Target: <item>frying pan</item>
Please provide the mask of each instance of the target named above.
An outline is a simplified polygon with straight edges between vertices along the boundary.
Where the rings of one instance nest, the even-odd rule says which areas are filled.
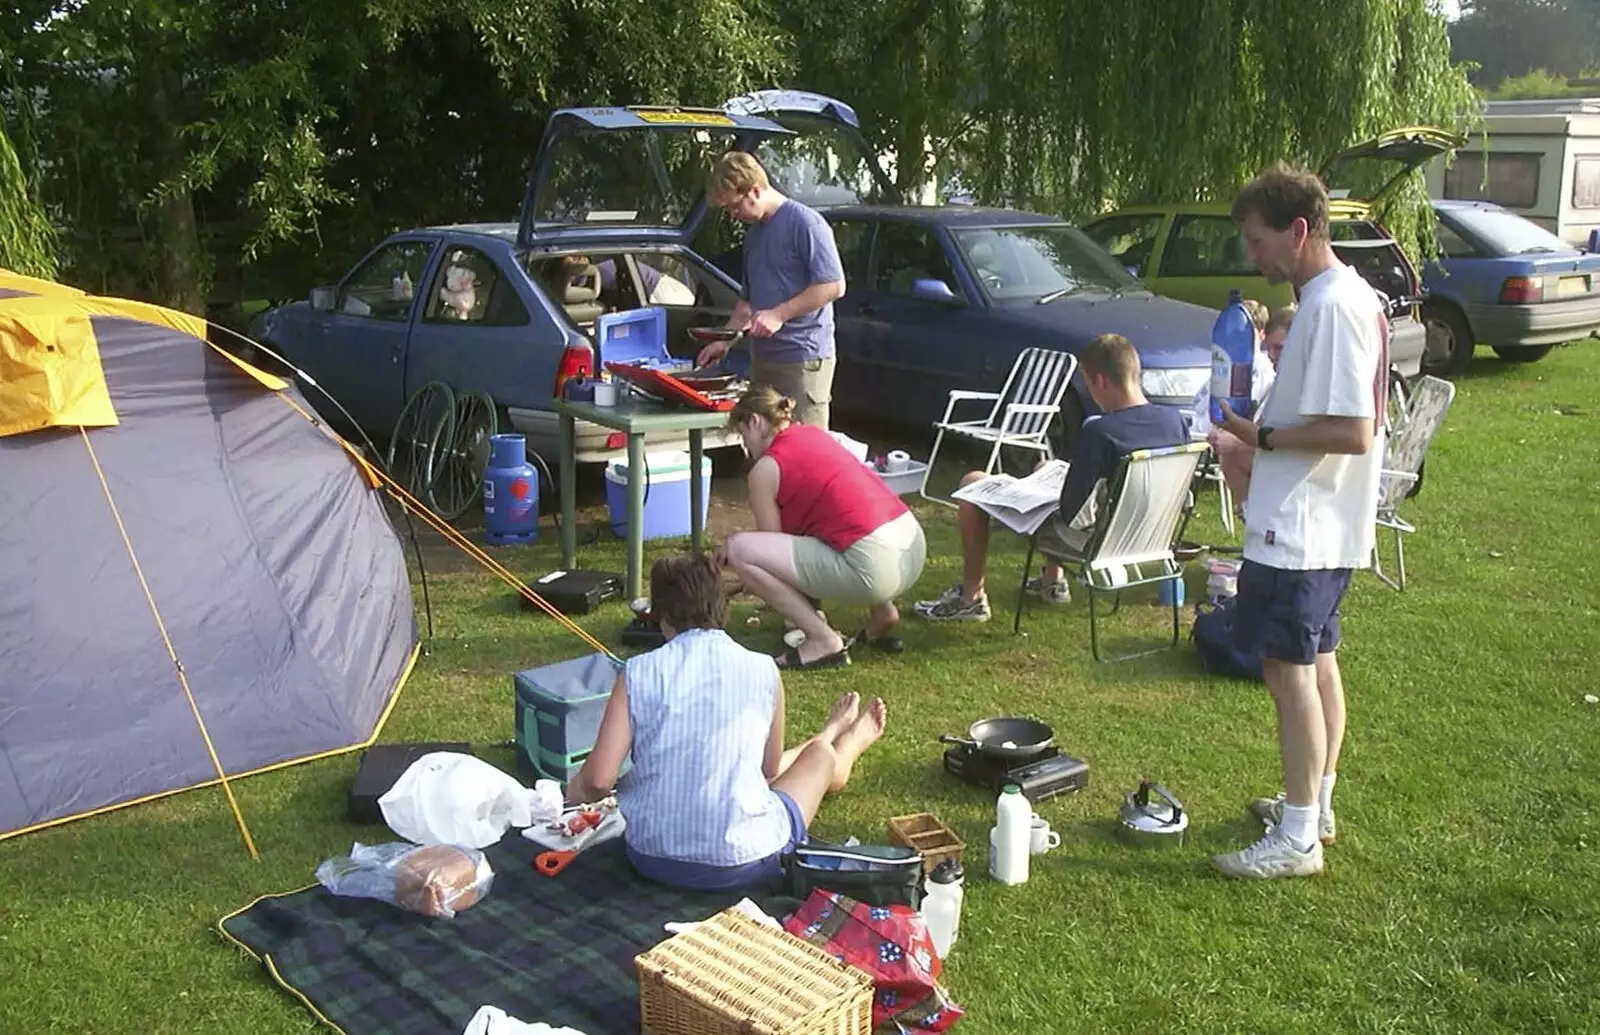
[[[688,333],[696,340],[704,344],[716,342],[731,342],[744,333],[743,331],[729,328],[693,327],[688,329]]]
[[[1001,717],[982,720],[970,725],[967,739],[945,734],[939,738],[941,742],[964,745],[982,755],[1008,760],[1030,757],[1050,747],[1053,741],[1053,729],[1044,723],[1020,717]]]

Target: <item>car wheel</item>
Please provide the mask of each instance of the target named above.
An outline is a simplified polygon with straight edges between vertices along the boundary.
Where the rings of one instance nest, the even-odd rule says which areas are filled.
[[[1454,307],[1444,303],[1431,303],[1423,307],[1423,322],[1427,332],[1427,342],[1422,360],[1423,373],[1447,377],[1462,374],[1472,359],[1474,348],[1471,330],[1462,313]]]
[[[1553,349],[1554,345],[1542,345],[1540,346],[1523,346],[1517,347],[1495,346],[1494,350],[1498,357],[1506,362],[1519,363],[1529,363],[1538,361],[1546,357]]]

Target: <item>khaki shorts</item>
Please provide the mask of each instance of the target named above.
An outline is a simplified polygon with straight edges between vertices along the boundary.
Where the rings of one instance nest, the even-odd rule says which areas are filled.
[[[751,354],[750,381],[754,384],[766,384],[795,402],[794,417],[795,422],[829,429],[831,394],[835,365],[835,357],[797,362],[772,362],[762,359],[758,346]]]
[[[799,589],[811,598],[849,605],[872,605],[889,601],[910,588],[921,575],[926,559],[926,544],[923,531],[913,514],[908,512],[880,527],[841,553],[814,537],[792,537],[793,557]]]

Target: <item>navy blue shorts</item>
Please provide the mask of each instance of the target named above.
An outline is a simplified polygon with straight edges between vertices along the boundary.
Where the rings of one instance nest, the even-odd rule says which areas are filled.
[[[1237,582],[1237,627],[1254,633],[1265,657],[1297,665],[1314,664],[1316,654],[1333,653],[1341,638],[1339,605],[1352,577],[1352,569],[1302,570],[1281,569],[1245,560],[1239,572]]]

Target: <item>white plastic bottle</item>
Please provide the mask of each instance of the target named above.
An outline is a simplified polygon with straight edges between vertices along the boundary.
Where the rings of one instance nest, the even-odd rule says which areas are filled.
[[[941,961],[945,959],[958,934],[961,908],[964,895],[963,884],[964,874],[960,863],[953,859],[945,859],[939,863],[926,879],[921,911],[929,930],[934,949]]]
[[[1021,884],[1027,881],[1029,873],[1030,841],[1032,809],[1031,804],[1016,784],[1006,784],[998,799],[996,809],[997,821],[991,836],[990,876],[998,882],[1006,884]]]

